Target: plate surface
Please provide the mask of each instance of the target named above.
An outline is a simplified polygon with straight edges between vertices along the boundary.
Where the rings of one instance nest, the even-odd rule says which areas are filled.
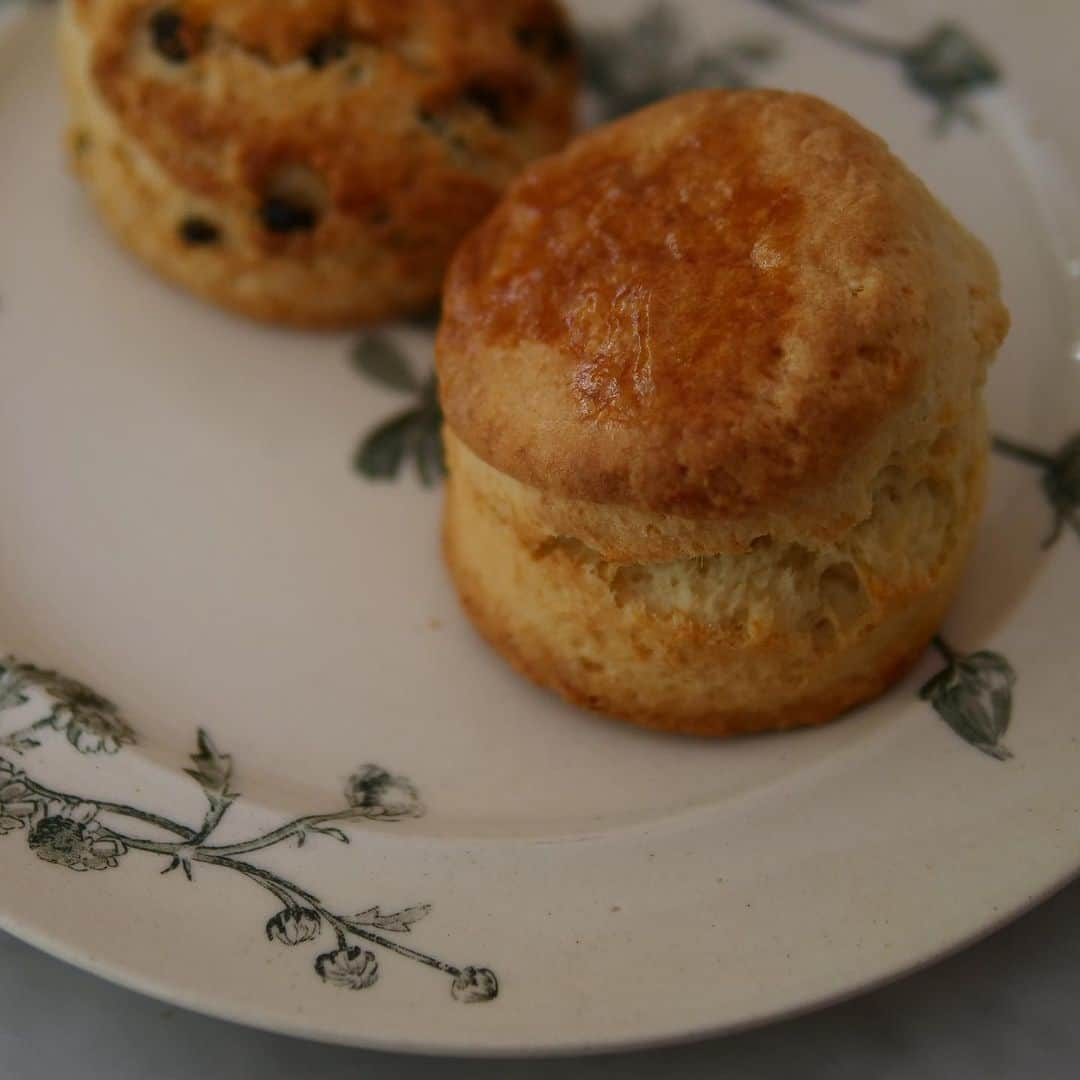
[[[880,132],[996,252],[1016,325],[989,386],[993,426],[1003,438],[978,551],[940,648],[886,698],[823,730],[715,744],[651,735],[581,713],[520,681],[468,629],[438,558],[439,495],[406,463],[395,482],[371,483],[350,465],[358,442],[411,400],[363,375],[349,358],[373,338],[266,330],[226,317],[161,284],[111,243],[61,162],[63,110],[51,53],[49,13],[9,14],[0,31],[0,373],[0,637],[10,655],[0,670],[0,925],[76,964],[185,1006],[275,1030],[387,1049],[476,1054],[564,1052],[635,1046],[733,1029],[833,1000],[930,961],[1012,917],[1080,870],[1075,596],[1080,579],[1080,446],[1068,447],[1080,402],[1068,284],[1070,190],[1049,152],[1033,142],[990,57],[966,29],[871,21],[859,6],[760,0],[651,7],[598,1],[573,5],[590,34],[593,118],[692,84],[738,80],[807,89],[837,101]],[[418,326],[388,328],[375,342],[403,354],[419,382],[430,368],[430,333]]]

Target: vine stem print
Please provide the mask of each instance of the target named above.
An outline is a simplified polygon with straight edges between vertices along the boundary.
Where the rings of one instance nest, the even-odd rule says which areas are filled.
[[[1058,542],[1067,524],[1080,538],[1080,432],[1068,439],[1056,454],[1051,454],[999,436],[994,439],[994,449],[1001,454],[1023,464],[1041,469],[1043,491],[1050,503],[1054,516],[1052,527],[1042,544],[1044,551]]]
[[[449,975],[451,997],[465,1004],[492,1001],[500,992],[495,972],[483,966],[457,966],[385,935],[407,933],[432,910],[430,904],[418,904],[399,911],[383,911],[378,905],[347,915],[331,911],[314,892],[244,857],[293,840],[300,847],[313,837],[325,837],[347,845],[351,839],[339,825],[362,820],[390,823],[421,816],[425,810],[413,783],[374,764],[363,765],[346,781],[344,807],[300,817],[247,839],[226,844],[212,843],[214,834],[239,796],[232,787],[233,759],[217,747],[208,732],[200,728],[188,775],[201,786],[208,805],[197,828],[142,808],[118,802],[93,801],[49,787],[23,770],[18,762],[0,753],[0,836],[24,830],[29,849],[46,862],[79,872],[114,869],[132,851],[168,858],[162,874],[180,869],[189,882],[194,880],[196,866],[209,866],[237,873],[270,895],[280,907],[264,925],[268,941],[296,947],[331,933],[336,947],[315,956],[314,970],[326,984],[353,990],[367,989],[380,978],[378,957],[365,946],[369,944]],[[46,713],[0,740],[0,747],[20,756],[37,747],[48,730],[65,732],[68,742],[82,754],[115,753],[135,740],[135,734],[112,703],[78,681],[9,657],[0,664],[0,712],[23,708],[41,696]],[[150,826],[161,835],[154,837],[135,836],[124,827],[124,820]]]
[[[1001,71],[995,60],[962,28],[951,22],[938,23],[917,41],[906,43],[857,28],[825,11],[819,0],[757,0],[833,41],[871,56],[888,58],[898,63],[908,84],[935,102],[939,110],[935,130],[943,135],[958,117],[975,126],[978,120],[967,99],[973,92],[997,85],[1001,80]]]

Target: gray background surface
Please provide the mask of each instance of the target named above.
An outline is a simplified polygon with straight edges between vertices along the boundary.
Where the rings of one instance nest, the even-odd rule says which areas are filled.
[[[365,1078],[508,1080],[665,1077],[785,1078],[963,1080],[1037,1077],[1041,1080],[1080,1077],[1080,882],[988,940],[928,970],[845,1004],[757,1031],[680,1048],[572,1061],[480,1062],[398,1057],[316,1045],[233,1026],[155,1002],[82,973],[0,933],[0,1080],[99,1080],[187,1080],[194,1077],[271,1080]],[[1080,0],[906,0],[909,7],[926,12],[927,21],[949,14],[964,20],[1004,63],[1013,89],[1024,100],[1042,130],[1059,143],[1080,178],[1080,68]]]

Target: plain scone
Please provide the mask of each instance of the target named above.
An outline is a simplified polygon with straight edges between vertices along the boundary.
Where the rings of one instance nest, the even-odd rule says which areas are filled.
[[[70,157],[102,215],[123,243],[163,275],[223,307],[260,319],[307,326],[360,324],[424,309],[437,299],[449,258],[459,241],[492,207],[509,181],[529,160],[562,147],[571,133],[578,80],[576,53],[564,13],[554,0],[65,0],[59,39],[71,106]]]
[[[823,723],[890,686],[923,651],[952,599],[980,517],[988,449],[981,386],[1009,324],[992,257],[877,138],[836,107],[800,93],[710,91],[677,97],[584,137],[526,171],[458,252],[449,271],[437,352],[450,472],[445,512],[444,553],[465,607],[482,634],[523,673],[573,702],[650,727],[709,736]]]

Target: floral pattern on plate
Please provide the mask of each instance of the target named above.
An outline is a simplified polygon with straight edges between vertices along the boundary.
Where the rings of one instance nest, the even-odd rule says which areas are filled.
[[[79,872],[112,870],[134,852],[168,858],[162,874],[180,869],[189,882],[194,880],[196,867],[213,867],[237,873],[268,893],[281,907],[264,924],[269,942],[294,948],[330,936],[335,947],[314,957],[314,971],[327,985],[350,990],[368,989],[380,978],[380,965],[369,944],[451,975],[450,995],[465,1004],[492,1001],[498,994],[498,978],[488,967],[459,967],[384,936],[406,934],[432,910],[426,902],[392,912],[373,906],[352,915],[333,912],[312,892],[289,879],[248,860],[247,855],[292,841],[298,847],[317,837],[351,843],[342,826],[362,820],[387,824],[422,816],[425,810],[413,782],[372,763],[360,766],[345,783],[343,807],[290,820],[266,832],[232,843],[213,843],[214,834],[239,796],[232,786],[233,756],[220,751],[207,731],[200,729],[187,774],[202,788],[207,804],[203,819],[196,827],[133,805],[95,801],[50,788],[21,768],[21,764],[0,754],[0,836],[23,830],[30,851],[47,863]],[[111,702],[78,681],[9,657],[0,667],[0,712],[27,708],[43,714],[0,740],[0,747],[21,755],[41,746],[38,735],[46,729],[62,731],[80,753],[114,752],[135,740],[134,732]],[[149,837],[126,832],[125,820],[153,827],[157,834]],[[45,699],[41,708],[35,708],[35,693]]]

